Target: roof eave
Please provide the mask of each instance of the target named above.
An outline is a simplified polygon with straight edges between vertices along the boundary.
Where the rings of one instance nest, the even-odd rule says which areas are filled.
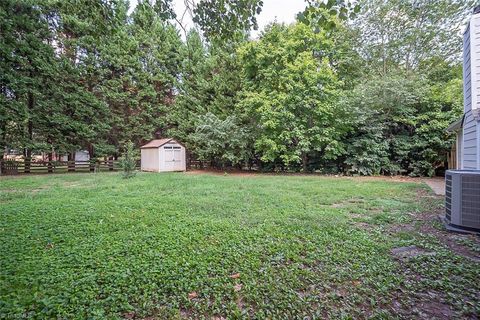
[[[150,146],[146,145],[139,148],[141,149],[144,149],[159,148],[164,145],[172,141],[173,140],[175,139],[171,138],[170,139],[166,139],[165,141],[158,145],[154,146]]]
[[[461,128],[463,124],[464,116],[463,116],[451,124],[447,127],[446,131],[449,132],[455,132],[461,129]]]

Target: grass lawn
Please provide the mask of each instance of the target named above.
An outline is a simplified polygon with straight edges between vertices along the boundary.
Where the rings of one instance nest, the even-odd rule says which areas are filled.
[[[442,200],[434,196],[424,184],[369,179],[302,176],[238,176],[142,173],[133,179],[123,181],[118,174],[72,174],[0,178],[0,318],[77,319],[89,318],[166,319],[198,318],[213,319],[252,318],[258,319],[395,318],[477,318],[480,313],[480,245],[477,237],[445,233],[435,215],[441,211]],[[392,248],[417,246],[403,255],[392,255]]]

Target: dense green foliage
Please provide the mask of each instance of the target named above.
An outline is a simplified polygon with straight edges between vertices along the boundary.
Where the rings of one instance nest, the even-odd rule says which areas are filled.
[[[124,147],[124,151],[120,160],[120,165],[123,171],[122,176],[125,178],[131,178],[135,176],[136,174],[136,170],[138,158],[138,153],[134,145],[131,141],[127,141],[127,142]]]
[[[62,319],[212,319],[302,319],[306,317],[321,319],[365,318],[400,319],[433,319],[445,312],[453,319],[473,319],[480,312],[478,263],[455,253],[435,236],[425,231],[436,220],[432,213],[428,221],[420,221],[420,213],[438,206],[442,200],[418,196],[417,192],[426,192],[420,184],[357,178],[339,178],[284,176],[225,176],[139,173],[135,179],[122,180],[117,173],[36,176],[10,179],[2,178],[0,182],[0,302],[1,318]],[[389,254],[393,247],[418,245],[434,254],[417,256],[401,263]],[[479,252],[479,242],[466,235],[451,235],[452,239],[463,242]]]
[[[451,0],[434,1],[364,0],[353,5],[351,1],[308,2],[308,7],[299,16],[299,21],[289,26],[272,24],[263,31],[258,40],[248,40],[248,31],[256,26],[256,14],[261,13],[262,0],[185,2],[198,30],[185,31],[169,0],[155,1],[141,0],[131,11],[127,0],[98,1],[48,0],[5,0],[0,3],[0,149],[7,147],[23,151],[26,157],[39,152],[63,154],[86,148],[93,156],[118,156],[124,143],[130,140],[137,146],[157,136],[173,136],[186,144],[191,157],[218,166],[256,167],[265,170],[340,172],[352,174],[394,174],[433,175],[436,169],[445,167],[445,156],[452,142],[444,129],[461,114],[462,96],[460,58],[461,45],[460,28],[474,2]]]

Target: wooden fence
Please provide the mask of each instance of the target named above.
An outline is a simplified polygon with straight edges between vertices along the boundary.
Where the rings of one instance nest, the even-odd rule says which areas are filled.
[[[26,161],[0,160],[0,174],[5,175],[27,174],[31,173],[35,174],[50,173],[86,172],[92,172],[115,171],[121,169],[119,160],[101,160],[79,161],[49,161],[41,162],[24,160]]]

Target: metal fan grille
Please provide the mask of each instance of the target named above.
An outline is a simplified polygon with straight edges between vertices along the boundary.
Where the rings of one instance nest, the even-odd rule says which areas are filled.
[[[446,191],[445,214],[445,218],[448,220],[446,221],[451,221],[451,216],[452,196],[452,178],[451,174],[447,174],[446,177]]]
[[[467,227],[476,228],[480,228],[480,175],[467,175],[461,175],[461,186],[462,190],[461,195],[461,202],[462,212],[461,217],[462,225]]]

